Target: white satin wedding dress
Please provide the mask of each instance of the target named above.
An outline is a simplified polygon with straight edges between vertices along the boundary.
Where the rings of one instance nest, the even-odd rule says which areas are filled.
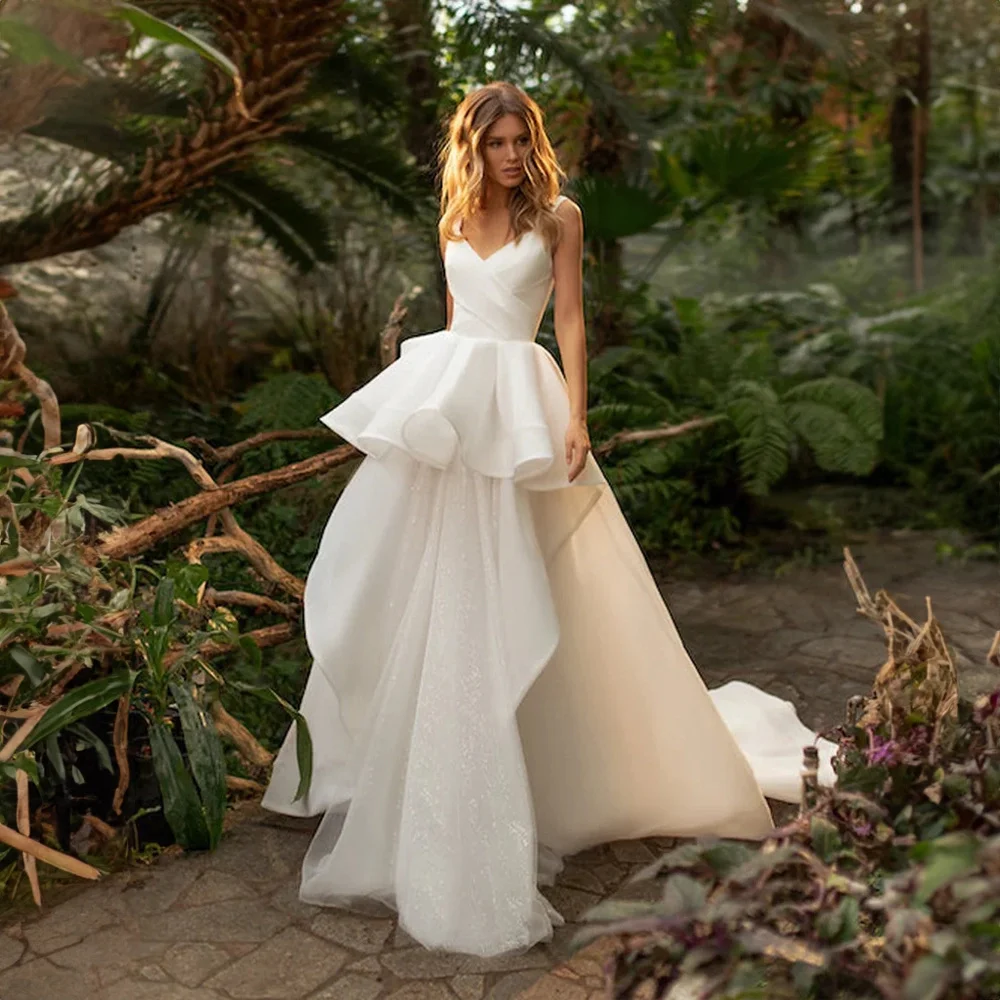
[[[570,414],[565,381],[553,357],[534,339],[553,287],[551,257],[538,233],[529,233],[482,259],[467,242],[448,242],[444,264],[455,307],[450,328],[404,341],[399,358],[321,420],[366,455],[334,507],[308,576],[304,602],[305,632],[314,661],[300,706],[314,740],[314,770],[308,796],[294,803],[298,777],[293,726],[277,757],[263,806],[291,815],[324,815],[304,859],[300,895],[308,904],[335,905],[368,896],[393,906],[403,929],[424,946],[483,956],[521,949],[548,938],[562,919],[537,889],[558,871],[562,857],[599,843],[657,835],[763,838],[773,827],[764,794],[797,800],[802,746],[813,739],[790,705],[746,684],[727,685],[710,696],[687,653],[614,495],[593,457],[570,485],[562,441]]]

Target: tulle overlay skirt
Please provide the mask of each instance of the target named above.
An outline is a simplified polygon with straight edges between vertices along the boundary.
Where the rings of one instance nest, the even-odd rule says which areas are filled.
[[[688,655],[614,494],[591,459],[583,486],[528,490],[511,478],[490,477],[459,463],[442,469],[393,448],[362,461],[331,513],[305,587],[305,629],[314,661],[301,706],[314,742],[314,770],[308,796],[293,802],[299,779],[293,730],[278,753],[264,806],[292,815],[323,815],[303,863],[301,899],[332,906],[367,896],[394,906],[403,929],[427,947],[487,956],[522,949],[549,937],[561,918],[538,890],[560,867],[562,857],[597,843],[655,835],[763,838],[773,827],[763,792],[795,800],[801,745],[813,739],[789,706],[745,684],[708,693]]]

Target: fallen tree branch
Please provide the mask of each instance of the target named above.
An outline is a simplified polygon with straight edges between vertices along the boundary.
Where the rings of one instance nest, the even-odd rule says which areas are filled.
[[[219,591],[211,587],[207,587],[203,598],[204,602],[213,607],[233,605],[249,607],[259,610],[267,610],[290,617],[297,613],[297,607],[291,604],[282,603],[264,595],[244,591],[234,590]]]
[[[217,730],[222,737],[232,743],[243,758],[251,765],[257,767],[269,767],[275,757],[262,746],[244,725],[227,711],[220,701],[216,700],[211,704],[211,713]]]
[[[300,633],[297,624],[292,622],[285,622],[244,633],[244,637],[250,637],[260,648],[267,648],[278,645],[297,637]],[[196,650],[196,655],[204,659],[210,658],[234,651],[239,647],[236,643],[209,639],[202,643]],[[164,658],[164,666],[170,668],[185,655],[186,649],[176,648],[167,653]]]
[[[601,457],[620,445],[626,443],[634,443],[671,438],[683,435],[721,422],[726,418],[718,414],[713,416],[695,418],[676,425],[667,425],[649,429],[620,431],[592,449],[595,458]]]
[[[118,457],[148,460],[174,459],[182,464],[196,483],[206,492],[218,492],[221,488],[198,459],[188,450],[151,436],[144,435],[138,439],[152,446],[147,449],[119,448],[93,450],[81,453],[65,453],[52,458],[52,464],[67,464],[82,460],[107,460]],[[265,547],[240,527],[231,511],[224,507],[221,514],[226,534],[230,536],[231,544],[215,551],[238,551],[246,556],[262,576],[280,586],[293,596],[300,598],[304,591],[304,583],[281,567]],[[197,563],[201,553],[189,546],[189,560]],[[222,541],[213,539],[201,541]]]
[[[187,437],[185,442],[198,450],[205,458],[214,463],[225,464],[235,460],[251,450],[276,441],[331,438],[331,431],[325,428],[310,428],[293,430],[278,430],[263,432],[231,445],[216,448],[200,437]]]
[[[261,794],[265,791],[265,786],[254,780],[231,775],[226,775],[226,785],[229,790],[240,793],[256,795]]]
[[[0,842],[20,852],[29,854],[41,861],[59,869],[82,878],[96,880],[101,877],[101,871],[71,856],[52,849],[20,833],[5,825],[0,824]]]
[[[116,528],[102,536],[94,548],[97,555],[112,559],[123,559],[138,555],[169,537],[212,514],[256,496],[275,491],[308,479],[341,465],[363,454],[350,445],[343,445],[335,449],[276,470],[247,477],[188,498],[158,511],[141,521],[131,525]]]

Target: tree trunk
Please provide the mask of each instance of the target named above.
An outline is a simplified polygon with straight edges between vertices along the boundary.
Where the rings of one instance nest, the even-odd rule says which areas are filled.
[[[899,233],[912,226],[913,220],[904,221],[908,211],[912,212],[914,178],[918,175],[922,183],[926,168],[926,140],[931,80],[931,37],[928,6],[924,2],[915,13],[912,22],[913,30],[906,31],[906,21],[900,19],[892,47],[892,60],[896,70],[896,88],[890,115],[889,134],[891,150],[891,200],[897,216],[893,229]],[[917,118],[923,118],[923,124],[918,123]]]
[[[596,303],[592,324],[595,354],[608,347],[621,345],[626,342],[628,331],[623,308],[624,280],[624,252],[621,240],[589,238],[587,249],[596,269],[596,279],[594,283]],[[627,130],[613,110],[593,107],[588,116],[584,147],[587,151],[580,160],[580,171],[585,176],[603,176],[610,180],[621,176],[630,147]]]
[[[627,341],[627,329],[621,303],[624,278],[623,245],[620,240],[594,240],[593,248],[598,275],[596,284],[598,305],[592,323],[595,353],[599,353],[608,347],[623,344]]]
[[[385,11],[390,24],[395,56],[401,67],[406,96],[404,135],[406,147],[415,160],[429,190],[434,189],[439,145],[441,140],[440,121],[442,91],[437,60],[438,45],[433,23],[434,4],[429,0],[386,0]],[[435,281],[439,313],[444,327],[446,312],[446,284],[443,267],[435,268]],[[435,231],[429,251],[438,258],[438,239]]]
[[[913,238],[913,276],[915,291],[923,292],[925,277],[924,215],[922,193],[926,164],[926,151],[929,128],[929,110],[931,75],[931,36],[929,18],[928,0],[924,0],[916,15],[917,47],[917,103],[913,113],[912,216]]]

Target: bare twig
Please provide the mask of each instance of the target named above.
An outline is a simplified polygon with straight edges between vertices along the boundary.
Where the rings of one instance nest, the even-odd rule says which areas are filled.
[[[263,546],[240,529],[241,538],[237,534],[195,539],[187,546],[185,553],[189,562],[199,564],[204,555],[235,552],[245,555],[262,576],[281,586],[286,592],[295,597],[300,598],[304,592],[304,583],[278,565]]]
[[[221,591],[209,587],[205,590],[204,599],[205,603],[212,607],[232,605],[243,606],[261,610],[265,610],[288,616],[296,615],[298,608],[294,605],[280,602],[264,595],[243,591],[233,590]]]
[[[37,707],[33,712],[4,744],[0,749],[0,762],[9,761],[20,746],[24,743],[50,706],[46,705]]]
[[[16,814],[18,830],[26,837],[30,837],[29,794],[29,779],[26,771],[19,769],[16,774],[17,803]],[[41,894],[37,871],[37,862],[35,856],[26,852],[21,852],[24,866],[31,888],[35,904],[40,908],[42,904]]]
[[[262,794],[265,790],[264,786],[254,780],[231,775],[226,775],[226,782],[227,788],[231,791],[247,794]]]
[[[857,599],[859,612],[882,627],[887,638],[888,657],[875,678],[873,693],[858,724],[862,728],[884,722],[894,734],[900,721],[915,712],[935,721],[931,744],[936,744],[944,719],[957,717],[958,707],[958,678],[956,668],[939,625],[934,616],[930,600],[926,601],[926,622],[920,626],[882,590],[871,596],[849,549],[844,548],[845,571]]]
[[[119,770],[119,778],[113,798],[112,807],[116,815],[120,815],[123,802],[130,780],[130,768],[127,751],[128,737],[128,726],[131,703],[131,692],[125,692],[119,699],[113,730],[113,746],[116,760]]]
[[[297,623],[286,622],[250,631],[243,636],[250,637],[260,648],[266,648],[281,644],[294,638],[299,634]],[[199,646],[196,653],[202,660],[232,652],[239,647],[235,643],[209,639]],[[168,652],[164,658],[164,665],[169,668],[185,655],[186,649],[178,647]]]
[[[24,576],[41,568],[32,557],[18,557],[0,564],[0,576],[13,577],[17,577]]]
[[[83,878],[97,880],[102,876],[99,870],[66,854],[49,848],[5,825],[0,824],[0,842],[21,852],[30,854],[39,860],[59,869]]]
[[[720,415],[696,418],[676,425],[667,425],[650,429],[620,431],[593,448],[594,457],[601,457],[609,452],[619,445],[626,443],[633,443],[677,437],[721,422],[725,418]]]
[[[205,490],[212,490],[218,488],[210,475],[198,459],[187,450],[153,437],[143,435],[137,439],[147,443],[152,447],[146,448],[131,448],[127,447],[94,449],[80,453],[72,452],[65,452],[52,456],[48,460],[49,464],[55,465],[74,464],[80,461],[108,461],[118,457],[129,459],[148,460],[157,460],[167,458],[175,459],[181,463],[200,487]]]
[[[14,374],[14,369],[22,364],[26,356],[26,346],[4,306],[0,299],[0,377],[5,377]]]
[[[403,331],[403,323],[409,311],[404,303],[409,296],[406,292],[398,296],[385,326],[379,336],[380,352],[380,364],[383,369],[396,360],[399,353],[399,341]]]
[[[230,509],[224,509],[220,513],[224,529],[228,537],[239,546],[240,551],[244,552],[251,563],[264,578],[273,582],[282,588],[285,592],[298,599],[302,599],[305,587],[304,582],[278,564],[265,547],[245,531],[237,522]]]
[[[37,398],[41,409],[45,449],[57,447],[61,444],[61,420],[58,400],[50,385],[45,381],[37,376],[23,363],[26,353],[25,345],[1,300],[0,303],[0,375],[5,374],[18,378]]]
[[[211,712],[216,728],[221,736],[231,742],[248,763],[256,767],[268,767],[273,761],[273,755],[263,747],[244,725],[226,710],[220,701],[216,700],[211,704]]]
[[[259,433],[252,437],[228,446],[216,448],[200,437],[188,437],[186,443],[197,449],[205,458],[214,463],[225,464],[233,461],[251,450],[276,441],[330,438],[332,434],[327,428],[311,428],[292,430],[278,430]]]

